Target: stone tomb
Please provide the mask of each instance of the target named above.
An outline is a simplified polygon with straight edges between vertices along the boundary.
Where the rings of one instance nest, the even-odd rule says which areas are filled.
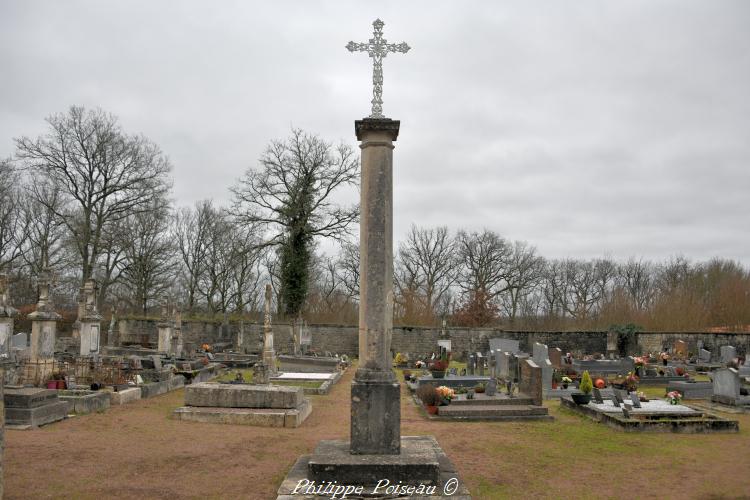
[[[57,390],[37,388],[20,388],[6,387],[4,392],[5,420],[6,425],[21,428],[32,428],[65,419],[70,409],[70,403],[59,400]]]
[[[727,369],[720,369],[713,372],[713,392],[712,401],[718,403],[728,405],[750,407],[750,396],[745,395],[741,395],[742,381],[737,370],[732,367]]]
[[[279,355],[278,358],[281,372],[290,372],[329,373],[333,373],[339,370],[340,361],[337,357],[302,356],[284,355]]]
[[[682,395],[684,399],[711,399],[713,392],[713,382],[673,381],[668,383],[666,390],[668,392],[675,391],[679,391]]]
[[[312,404],[304,395],[303,389],[299,387],[267,385],[206,383],[188,385],[185,390],[185,406],[176,409],[173,413],[174,418],[181,420],[216,423],[278,427],[299,427],[310,414],[312,410]]]
[[[640,403],[640,407],[633,406],[631,397],[627,398],[627,406],[619,403],[614,395],[612,400],[604,400],[600,403],[592,402],[585,405],[578,405],[569,397],[561,398],[561,406],[582,414],[594,420],[613,428],[630,432],[661,432],[686,433],[739,432],[739,421],[725,419],[697,410],[685,405],[673,405],[660,399]]]

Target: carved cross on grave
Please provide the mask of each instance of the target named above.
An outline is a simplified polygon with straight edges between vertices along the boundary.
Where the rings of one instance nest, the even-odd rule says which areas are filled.
[[[382,61],[390,52],[394,53],[398,52],[403,53],[409,52],[410,48],[404,41],[398,44],[389,44],[383,36],[382,30],[384,23],[380,19],[376,19],[373,23],[374,29],[373,36],[367,43],[357,43],[350,41],[345,47],[351,52],[367,52],[369,56],[373,59],[373,87],[372,112],[369,118],[383,118],[382,109],[382,96],[383,80]]]

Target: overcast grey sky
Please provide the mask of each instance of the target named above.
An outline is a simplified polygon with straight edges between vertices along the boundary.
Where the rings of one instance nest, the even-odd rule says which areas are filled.
[[[385,59],[384,115],[402,121],[394,158],[394,232],[398,241],[411,225],[493,230],[510,239],[527,240],[547,257],[641,256],[655,261],[680,253],[693,260],[720,256],[750,262],[750,1],[571,1],[519,2],[185,1],[0,1],[0,158],[13,154],[13,137],[43,133],[45,117],[75,104],[98,106],[119,116],[125,131],[144,134],[160,145],[174,165],[174,195],[178,206],[211,197],[219,204],[229,201],[228,187],[249,167],[255,165],[268,140],[287,136],[292,125],[356,147],[352,121],[368,115],[371,95],[371,60],[364,54],[350,54],[344,47],[349,40],[367,41],[375,18],[382,18],[389,42],[407,41],[413,50]]]

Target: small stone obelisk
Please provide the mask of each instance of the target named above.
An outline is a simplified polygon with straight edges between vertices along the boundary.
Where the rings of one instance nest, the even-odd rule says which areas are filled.
[[[351,454],[400,454],[400,389],[391,368],[391,347],[393,306],[393,270],[392,225],[393,216],[392,181],[393,142],[398,136],[400,122],[383,118],[368,118],[354,122],[356,135],[361,144],[360,285],[359,332],[359,367],[355,374],[351,392]]]
[[[263,361],[266,366],[267,371],[269,375],[277,375],[275,350],[274,349],[274,341],[271,318],[272,284],[266,284],[265,290],[264,313],[264,336]]]

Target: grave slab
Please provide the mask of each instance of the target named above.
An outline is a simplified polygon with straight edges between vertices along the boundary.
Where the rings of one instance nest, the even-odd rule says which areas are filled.
[[[185,393],[185,402],[187,406],[206,407],[239,408],[293,409],[301,405],[304,399],[304,392],[301,387],[266,385],[239,384],[200,383],[187,386]]]
[[[172,416],[177,420],[224,424],[295,428],[300,426],[312,412],[312,405],[309,399],[303,399],[299,406],[292,408],[238,408],[185,406],[175,409]]]

